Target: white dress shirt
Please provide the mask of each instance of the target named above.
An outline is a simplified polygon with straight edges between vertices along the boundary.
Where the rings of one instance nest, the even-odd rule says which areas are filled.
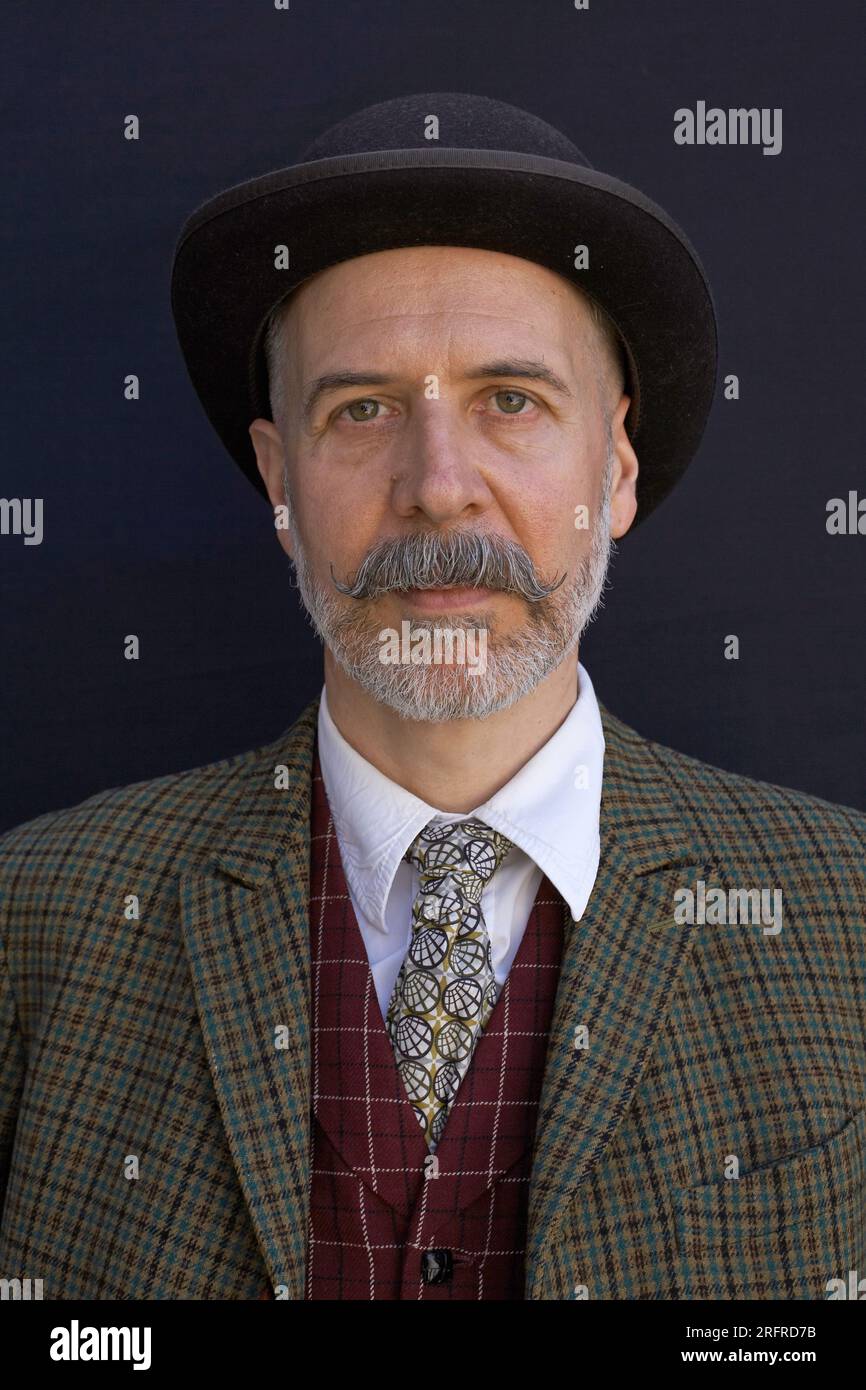
[[[597,875],[600,848],[599,827],[604,741],[598,704],[586,669],[578,664],[578,697],[561,726],[506,784],[469,814],[442,813],[384,775],[345,740],[332,719],[323,687],[318,718],[318,748],[321,770],[349,892],[369,960],[383,1019],[411,937],[411,911],[419,881],[418,870],[402,857],[421,829],[431,820],[461,820],[474,815],[515,843],[482,893],[481,907],[491,944],[493,970],[501,987],[520,945],[544,873],[566,901],[575,922],[583,915]]]

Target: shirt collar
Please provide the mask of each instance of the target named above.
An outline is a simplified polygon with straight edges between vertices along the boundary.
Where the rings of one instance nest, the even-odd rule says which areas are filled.
[[[583,913],[596,875],[599,852],[599,823],[604,747],[601,719],[592,683],[584,667],[578,663],[578,697],[563,723],[537,753],[494,795],[470,813],[510,838],[542,870],[565,899],[576,921]],[[437,810],[383,774],[349,745],[334,723],[323,686],[318,713],[318,747],[321,770],[338,839],[344,871],[353,896],[370,925],[386,933],[385,911],[394,878],[405,852],[422,828],[433,818],[456,820],[466,817]]]

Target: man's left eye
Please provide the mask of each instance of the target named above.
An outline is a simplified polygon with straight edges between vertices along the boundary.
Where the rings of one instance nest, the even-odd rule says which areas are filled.
[[[510,389],[502,389],[492,394],[494,399],[499,403],[502,414],[517,415],[524,413],[522,406],[535,404],[526,394]]]

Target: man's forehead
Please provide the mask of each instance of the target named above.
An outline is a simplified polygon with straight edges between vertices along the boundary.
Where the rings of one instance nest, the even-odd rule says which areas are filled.
[[[403,276],[396,273],[397,257],[388,252],[356,258],[322,272],[296,290],[282,312],[287,333],[284,344],[293,343],[295,364],[308,377],[328,371],[337,356],[344,367],[354,351],[363,355],[357,367],[387,368],[395,353],[435,354],[443,362],[471,366],[480,353],[543,359],[561,374],[569,370],[580,350],[575,327],[575,306],[585,313],[579,292],[559,276],[515,257],[479,252],[480,257],[490,256],[491,283],[485,285],[479,261],[471,277],[448,269],[454,248],[419,248],[447,253],[436,257],[436,274],[419,276],[418,248],[410,248],[404,265],[411,283],[407,289]],[[512,267],[502,266],[501,261],[538,270],[561,288],[554,297],[538,292],[538,284],[517,286]],[[370,353],[383,360],[372,363]],[[360,267],[360,279],[353,274]]]
[[[520,355],[528,357],[556,357],[564,369],[571,359],[576,337],[572,324],[547,323],[518,312],[485,312],[464,307],[451,309],[358,313],[356,308],[334,321],[311,316],[298,340],[306,370],[320,370],[336,355],[342,360],[356,356],[367,366],[375,359],[385,365],[400,357],[434,361],[455,369],[485,355]]]
[[[353,306],[347,295],[364,311],[354,321],[414,314],[432,316],[462,311],[507,316],[511,302],[514,314],[535,317],[545,313],[586,312],[585,300],[578,287],[558,273],[524,258],[472,247],[426,246],[391,249],[348,259],[318,272],[292,292],[283,312],[298,310],[304,321],[323,310],[341,313],[344,323]]]

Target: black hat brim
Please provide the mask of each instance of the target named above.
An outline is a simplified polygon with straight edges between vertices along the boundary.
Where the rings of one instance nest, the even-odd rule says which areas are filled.
[[[179,340],[192,384],[220,439],[250,481],[266,497],[248,430],[253,418],[271,418],[263,338],[268,316],[279,301],[316,272],[354,257],[401,246],[442,245],[477,247],[521,257],[548,267],[593,297],[611,318],[626,345],[633,402],[627,426],[639,461],[637,525],[663,500],[684,472],[698,447],[713,397],[717,364],[716,318],[710,288],[697,254],[676,222],[638,190],[590,168],[536,155],[456,148],[380,151],[321,159],[274,172],[226,190],[197,209],[185,223],[175,251],[170,297]],[[273,248],[284,243],[290,250],[290,269],[276,269]],[[584,243],[590,251],[587,269],[574,269],[574,247]]]

